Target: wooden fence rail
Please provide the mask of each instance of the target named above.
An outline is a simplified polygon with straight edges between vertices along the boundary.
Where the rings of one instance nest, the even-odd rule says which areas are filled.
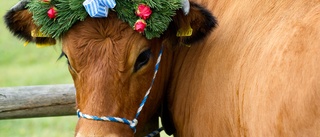
[[[3,119],[29,118],[34,117],[62,116],[69,115],[76,115],[75,104],[75,87],[71,84],[69,85],[55,85],[35,86],[13,87],[0,88],[0,120]]]

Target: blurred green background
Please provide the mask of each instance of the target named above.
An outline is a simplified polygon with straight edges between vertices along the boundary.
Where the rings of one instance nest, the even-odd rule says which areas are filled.
[[[0,8],[0,59],[0,87],[24,86],[54,84],[65,84],[72,83],[71,77],[67,69],[66,61],[64,58],[58,61],[57,60],[61,52],[61,43],[54,47],[38,48],[33,44],[29,44],[27,47],[23,47],[24,41],[18,39],[11,34],[5,26],[3,16],[10,8],[18,2],[18,0],[13,0],[11,1],[1,1]],[[0,137],[69,137],[74,135],[74,131],[77,118],[76,116],[70,116],[66,117],[35,118],[28,119],[0,120]]]
[[[10,8],[18,2],[18,0],[14,0],[12,1],[1,1],[0,6],[0,83],[0,87],[24,86],[56,84],[68,84],[73,82],[67,68],[67,64],[65,58],[57,60],[61,52],[61,44],[57,44],[56,46],[41,48],[37,48],[35,44],[30,44],[23,48],[24,41],[18,39],[11,34],[5,26],[3,16]],[[34,118],[26,119],[0,120],[0,137],[69,137],[73,136],[77,118],[76,116],[66,116],[64,117]],[[162,132],[162,136],[166,136],[164,132]]]

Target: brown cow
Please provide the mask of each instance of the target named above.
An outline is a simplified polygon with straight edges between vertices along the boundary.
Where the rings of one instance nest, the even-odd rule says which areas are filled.
[[[142,129],[147,122],[157,123],[157,118],[160,107],[170,78],[169,73],[171,68],[173,53],[178,44],[192,44],[204,38],[212,29],[216,24],[215,20],[209,11],[194,3],[191,3],[191,8],[187,17],[180,9],[177,14],[168,29],[161,37],[148,40],[142,35],[134,31],[129,24],[119,19],[116,12],[110,12],[107,18],[94,18],[88,17],[83,21],[76,23],[69,31],[62,35],[63,53],[68,59],[69,69],[74,81],[77,92],[76,96],[77,108],[83,113],[98,116],[113,116],[123,118],[130,120],[134,119],[138,107],[150,85],[154,71],[154,67],[161,47],[164,46],[164,51],[159,74],[151,91],[149,98],[141,114],[138,118],[137,136],[141,136]],[[55,43],[54,39],[50,37],[36,37],[32,35],[34,30],[38,30],[40,27],[34,24],[32,18],[33,15],[25,8],[28,1],[23,1],[8,12],[5,18],[9,29],[17,36],[26,40],[42,44],[45,43]],[[96,121],[80,118],[77,124],[76,132],[76,136],[133,136],[133,130],[127,125],[121,123]],[[189,37],[176,37],[178,29],[187,27],[189,24],[193,29],[193,35]]]
[[[192,2],[189,16],[184,16],[179,10],[167,32],[159,39],[147,40],[141,35],[133,31],[130,26],[116,18],[115,13],[111,13],[107,19],[97,19],[87,18],[84,22],[79,22],[63,36],[63,50],[68,57],[70,64],[69,68],[74,80],[77,91],[77,106],[85,113],[101,116],[108,115],[132,119],[152,79],[154,64],[161,45],[165,47],[158,75],[148,101],[139,118],[138,133],[144,125],[158,110],[163,100],[162,116],[163,122],[168,133],[175,132],[175,136],[197,136],[201,137],[218,136],[320,136],[320,66],[318,62],[320,58],[320,0],[258,0],[254,1],[246,0],[237,1],[195,0],[199,5],[204,5],[219,18],[219,26],[217,30],[201,41],[196,42],[209,32],[214,23],[210,14]],[[77,136],[132,136],[133,132],[127,125],[109,122],[100,122],[80,119],[77,126]],[[22,11],[16,12],[8,19],[14,23],[8,26],[12,31],[22,37],[30,31],[29,26],[21,30],[14,27],[32,24],[29,13]],[[175,38],[175,33],[185,23],[190,23],[195,31],[191,37],[185,38]],[[192,47],[178,46],[191,43]],[[117,27],[109,27],[116,23]]]

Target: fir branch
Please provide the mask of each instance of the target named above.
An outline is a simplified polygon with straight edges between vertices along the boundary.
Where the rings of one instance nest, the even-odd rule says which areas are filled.
[[[28,10],[33,13],[33,19],[36,25],[40,27],[40,31],[44,34],[49,36],[53,38],[59,38],[66,32],[78,21],[83,21],[88,15],[88,14],[82,4],[84,0],[52,0],[49,2],[45,2],[42,0],[30,0],[30,2],[27,6]],[[117,12],[118,17],[124,21],[129,23],[129,25],[133,27],[136,21],[140,18],[134,14],[139,4],[146,4],[152,9],[152,13],[149,19],[146,20],[147,24],[144,33],[147,39],[151,39],[156,37],[160,37],[163,32],[167,29],[169,25],[172,20],[172,16],[174,16],[176,11],[181,8],[181,4],[180,0],[173,0],[169,1],[163,0],[116,0],[116,7],[113,9]],[[47,14],[47,11],[52,7],[56,7],[57,11],[57,15],[55,19],[50,19]]]

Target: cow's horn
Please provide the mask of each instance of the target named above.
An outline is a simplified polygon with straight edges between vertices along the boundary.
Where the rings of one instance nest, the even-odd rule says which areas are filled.
[[[182,4],[182,9],[185,15],[189,15],[188,14],[190,10],[190,5],[189,0],[181,0]]]
[[[18,11],[26,9],[26,5],[31,1],[29,0],[22,0],[20,1],[10,9],[13,11]]]

